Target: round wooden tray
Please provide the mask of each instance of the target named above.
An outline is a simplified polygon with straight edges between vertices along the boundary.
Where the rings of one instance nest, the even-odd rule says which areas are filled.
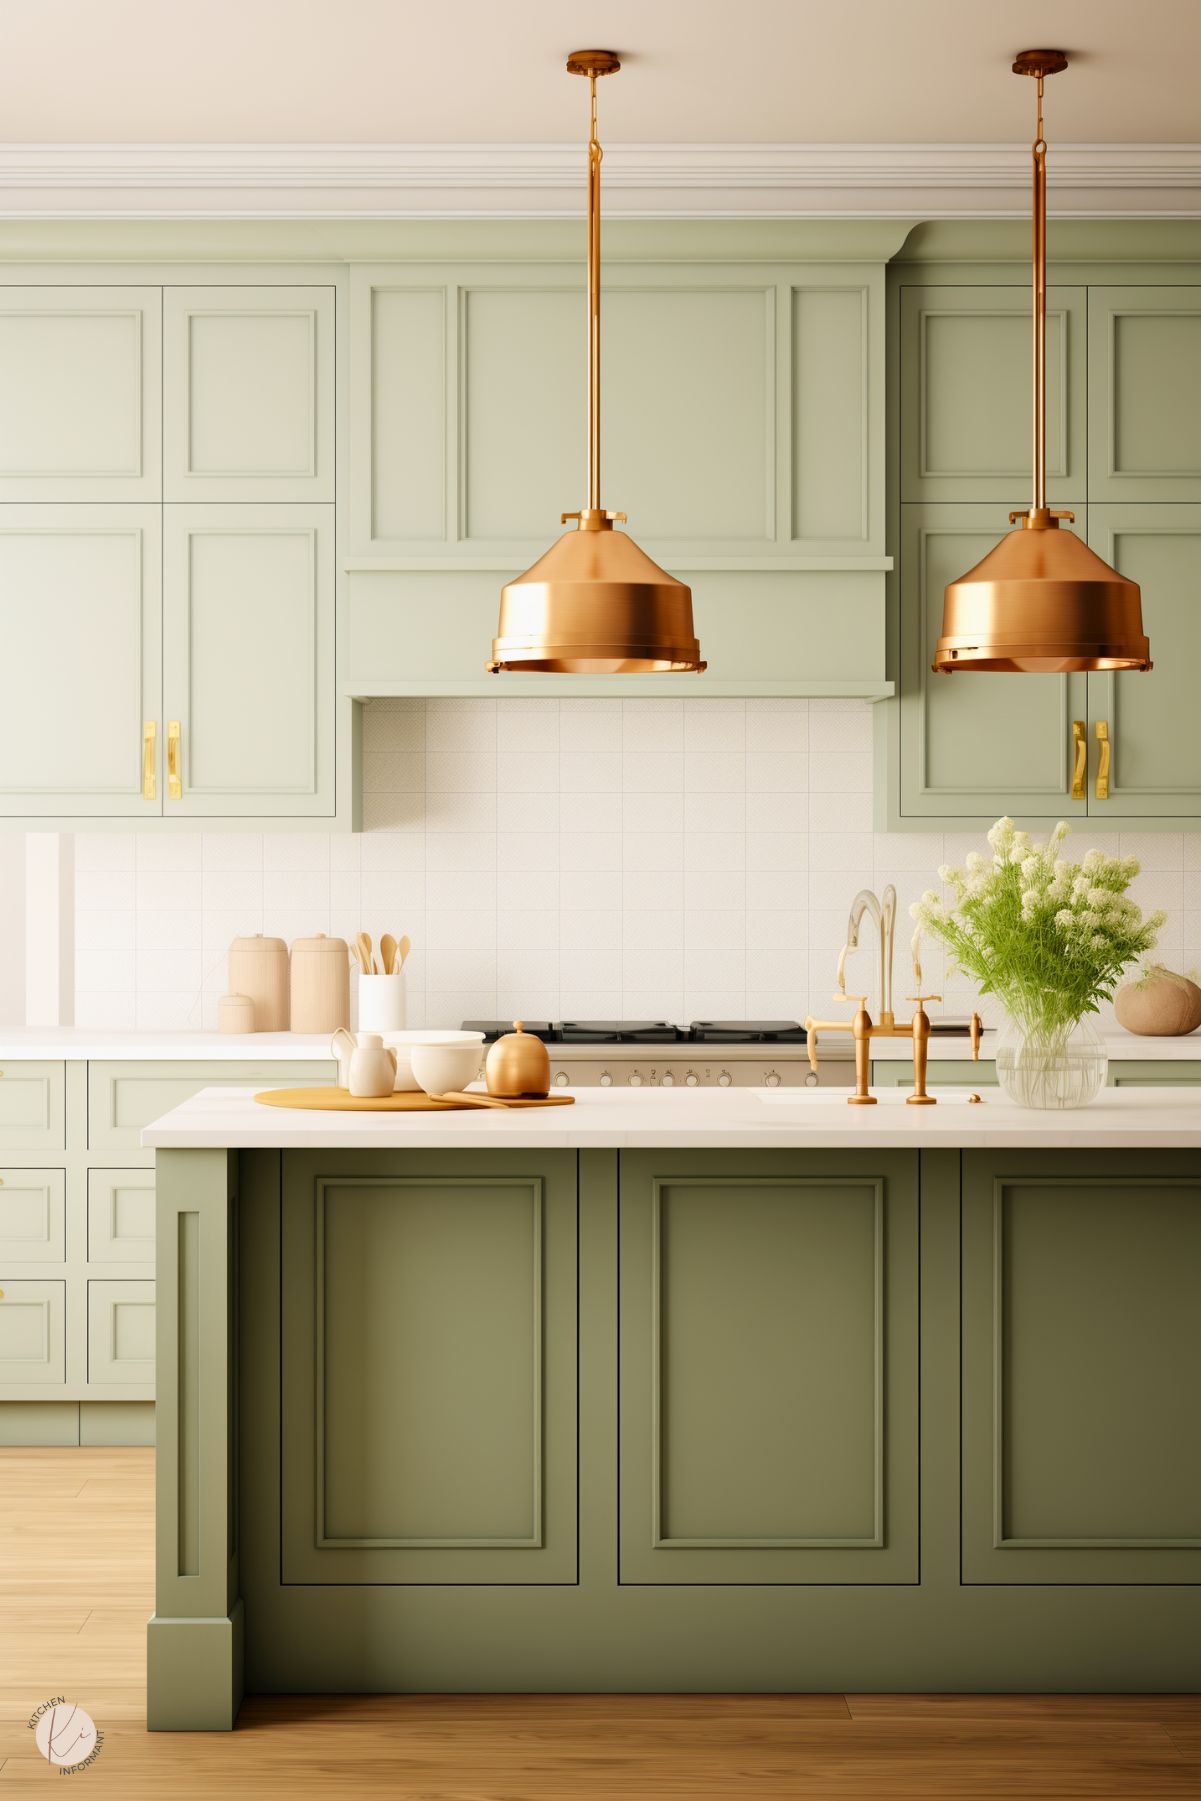
[[[355,1097],[346,1090],[333,1087],[313,1087],[263,1091],[253,1097],[262,1104],[293,1109],[398,1113],[410,1111],[436,1111],[459,1110],[486,1113],[497,1109],[471,1106],[470,1102],[433,1098],[420,1091],[395,1092],[381,1097]],[[504,1101],[505,1108],[518,1108],[565,1105],[575,1100],[572,1095],[555,1095],[540,1099],[523,1097]]]

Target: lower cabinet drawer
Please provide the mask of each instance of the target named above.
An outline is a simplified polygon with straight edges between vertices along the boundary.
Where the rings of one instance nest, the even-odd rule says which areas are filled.
[[[16,1280],[0,1282],[0,1384],[19,1386],[62,1384],[65,1380],[65,1282]]]
[[[90,1263],[155,1263],[155,1178],[153,1168],[122,1169],[92,1168],[88,1171],[87,1218],[87,1254]]]
[[[155,1343],[155,1283],[150,1280],[101,1280],[89,1280],[87,1304],[88,1349],[88,1383],[153,1386]]]
[[[0,1167],[0,1267],[16,1264],[60,1264],[65,1261],[65,1172],[60,1169],[27,1169]]]
[[[61,1062],[17,1061],[0,1065],[0,1150],[21,1153],[63,1149],[65,1145],[65,1064]]]
[[[1108,1068],[1108,1084],[1117,1087],[1128,1086],[1201,1085],[1201,1061],[1178,1062],[1158,1059],[1147,1061],[1111,1059]]]
[[[156,1062],[119,1063],[93,1061],[88,1065],[88,1142],[90,1150],[106,1153],[141,1152],[140,1135],[144,1126],[206,1087],[275,1088],[332,1080],[336,1069],[333,1060],[278,1063],[248,1061],[187,1064]]]
[[[929,1060],[926,1083],[930,1090],[967,1088],[974,1089],[997,1084],[995,1063],[988,1060],[978,1062],[966,1058],[951,1060]],[[913,1088],[913,1067],[911,1061],[887,1059],[872,1062],[872,1086]]]

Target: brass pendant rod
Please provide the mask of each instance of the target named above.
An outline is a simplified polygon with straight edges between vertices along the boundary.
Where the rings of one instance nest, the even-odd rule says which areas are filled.
[[[587,506],[596,513],[601,508],[600,493],[600,190],[602,151],[597,132],[596,75],[590,74],[591,128],[588,152],[587,321],[588,351],[587,438]]]
[[[1047,293],[1046,250],[1046,143],[1044,138],[1042,108],[1044,81],[1042,74],[1037,77],[1037,108],[1036,135],[1032,147],[1033,179],[1033,508],[1036,514],[1046,511],[1045,445],[1046,441],[1046,315]]]

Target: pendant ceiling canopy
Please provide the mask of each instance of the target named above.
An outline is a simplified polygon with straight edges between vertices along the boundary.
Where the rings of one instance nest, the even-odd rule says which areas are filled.
[[[602,508],[600,497],[600,176],[602,156],[596,124],[596,81],[620,68],[619,58],[608,50],[584,50],[570,55],[566,70],[590,80],[591,128],[588,150],[587,321],[587,505],[577,513],[563,513],[561,522],[576,521],[529,570],[502,588],[498,630],[488,671],[614,675],[705,670],[693,625],[690,589],[655,564],[628,535],[613,528],[627,516]]]
[[[1067,68],[1067,57],[1059,50],[1031,50],[1020,53],[1012,69],[1037,81],[1037,114],[1033,156],[1033,492],[1031,509],[1009,514],[1012,530],[973,568],[945,589],[943,623],[933,666],[935,672],[949,673],[957,670],[1047,672],[1150,670],[1149,644],[1142,625],[1140,588],[1109,566],[1059,521],[1075,519],[1072,512],[1047,509],[1045,477],[1046,333],[1046,153],[1042,111],[1044,78]]]

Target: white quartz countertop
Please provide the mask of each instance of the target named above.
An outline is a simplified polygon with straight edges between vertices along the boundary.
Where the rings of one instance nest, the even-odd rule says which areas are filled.
[[[95,1028],[0,1028],[0,1060],[209,1061],[296,1061],[330,1060],[330,1034],[304,1035],[286,1032],[234,1034],[204,1032],[104,1031]]]
[[[802,1096],[793,1104],[768,1103],[757,1090],[588,1090],[570,1106],[505,1111],[481,1109],[422,1113],[354,1113],[284,1110],[255,1102],[253,1089],[205,1089],[143,1129],[142,1145],[155,1148],[402,1149],[691,1148],[991,1148],[1201,1148],[1201,1096],[1189,1087],[1105,1089],[1091,1105],[1075,1111],[1047,1113],[1018,1109],[998,1092],[983,1088],[980,1104],[947,1101],[926,1108],[886,1102],[868,1108]]]
[[[223,1034],[208,1032],[105,1031],[93,1028],[0,1028],[0,1060],[251,1061],[326,1060],[330,1056],[328,1036],[281,1033]],[[1101,1033],[1112,1060],[1201,1061],[1201,1030],[1184,1037],[1141,1037],[1113,1028]],[[930,1059],[961,1061],[970,1057],[970,1044],[965,1037],[933,1037],[929,1043]],[[880,1039],[872,1040],[872,1060],[905,1060],[912,1055],[908,1039]],[[852,1053],[849,1035],[841,1032],[818,1035],[822,1056],[846,1058]],[[991,1060],[997,1034],[986,1030],[981,1044],[981,1060]],[[746,1047],[751,1055],[760,1058],[774,1054],[768,1047]],[[582,1047],[582,1054],[591,1058],[601,1053],[595,1047]],[[804,1047],[787,1047],[791,1053],[804,1057]],[[552,1057],[563,1052],[563,1047],[551,1047]],[[568,1053],[581,1054],[581,1047],[568,1047]]]

